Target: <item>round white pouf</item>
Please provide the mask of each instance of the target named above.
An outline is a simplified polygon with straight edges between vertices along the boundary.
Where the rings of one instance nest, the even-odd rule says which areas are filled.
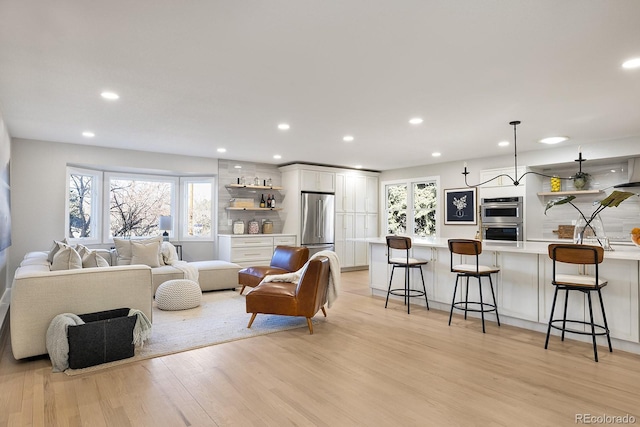
[[[198,284],[193,281],[185,279],[176,279],[163,282],[157,289],[155,295],[155,300],[158,308],[167,311],[184,310],[196,307],[201,304],[202,292]]]

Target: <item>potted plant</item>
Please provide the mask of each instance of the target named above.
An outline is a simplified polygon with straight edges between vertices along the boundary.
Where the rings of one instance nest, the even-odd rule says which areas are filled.
[[[596,228],[601,228],[601,221],[599,215],[601,211],[608,207],[616,207],[625,200],[630,197],[636,195],[635,193],[615,190],[604,199],[593,204],[598,206],[589,217],[585,216],[583,212],[572,202],[576,197],[575,195],[566,196],[551,200],[547,204],[545,208],[545,216],[548,209],[556,205],[569,204],[575,208],[580,213],[579,224],[576,224],[574,235],[574,242],[582,245],[585,234],[589,234],[595,238],[603,246],[609,246],[602,243],[599,239],[600,235],[602,231]],[[594,227],[594,222],[600,222],[600,227]]]
[[[589,181],[591,176],[588,173],[580,171],[573,175],[572,177],[574,186],[577,190],[581,190],[585,188]]]

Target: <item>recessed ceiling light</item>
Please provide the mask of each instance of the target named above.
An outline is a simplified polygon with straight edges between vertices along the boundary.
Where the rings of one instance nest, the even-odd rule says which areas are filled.
[[[95,133],[94,133],[90,131],[85,131],[81,133],[83,134],[82,135],[87,138],[91,138],[95,137]]]
[[[286,123],[281,123],[276,127],[281,130],[286,130],[290,129],[290,125]]]
[[[343,141],[348,142],[350,142],[354,140],[354,137],[350,135],[347,135],[343,137]]]
[[[219,148],[218,147],[217,152],[221,153],[225,153],[227,151],[226,148]]]
[[[564,137],[558,136],[560,137],[550,137],[542,139],[538,142],[545,144],[556,144],[562,142],[563,142],[569,139],[568,137]]]
[[[357,169],[362,169],[362,165],[355,165],[354,167]]]
[[[281,155],[277,154],[272,157],[275,159],[281,159],[282,157]]]
[[[640,58],[634,58],[624,62],[622,65],[623,68],[627,69],[631,69],[640,68]]]
[[[413,124],[415,125],[423,123],[423,119],[418,117],[416,117],[409,120],[410,125],[411,124]]]
[[[434,157],[440,157],[441,155],[441,153],[439,152],[433,152],[432,155]]]
[[[240,165],[235,165],[234,168],[236,169],[240,169],[243,167]]]
[[[503,147],[505,147],[509,145],[511,143],[508,141],[502,141],[498,143],[498,146]]]
[[[119,99],[119,95],[113,92],[105,91],[101,93],[101,95],[102,97],[109,100],[115,100]]]

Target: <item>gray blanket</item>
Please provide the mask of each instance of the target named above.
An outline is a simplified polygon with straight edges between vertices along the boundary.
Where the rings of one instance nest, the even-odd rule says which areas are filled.
[[[67,336],[67,332],[68,326],[79,325],[86,323],[75,314],[69,313],[63,313],[54,317],[47,330],[46,339],[46,347],[52,363],[53,372],[62,372],[69,368],[68,360],[69,346]]]

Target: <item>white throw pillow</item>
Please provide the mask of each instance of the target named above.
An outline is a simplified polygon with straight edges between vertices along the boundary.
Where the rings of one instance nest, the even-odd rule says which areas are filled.
[[[53,245],[48,254],[47,261],[48,259],[49,263],[53,263],[53,258],[58,251],[60,249],[66,246],[68,246],[68,242],[66,238],[65,238],[61,241],[55,241],[54,240]]]
[[[146,265],[150,267],[160,267],[159,260],[160,242],[156,241],[147,241],[143,242],[133,241],[131,243],[132,256],[131,261],[131,265],[139,264]]]
[[[81,244],[76,244],[74,247],[74,248],[81,258],[84,258],[86,254],[91,250]]]
[[[134,240],[114,237],[113,239],[116,250],[116,265],[126,265],[133,264],[132,259],[132,242],[145,243],[154,242],[158,242],[158,249],[162,241],[162,236],[158,236],[153,238],[147,239],[136,239]],[[161,264],[160,262],[161,256],[159,248],[158,251],[158,258],[157,263]]]
[[[65,247],[60,249],[55,253],[51,267],[51,271],[63,270],[80,269],[82,268],[82,260],[79,254],[70,246]]]
[[[110,267],[107,261],[95,251],[89,250],[85,250],[85,254],[82,258],[82,268],[103,267]]]
[[[161,255],[162,261],[161,265],[172,265],[174,262],[179,260],[178,254],[175,246],[169,242],[163,241],[161,244]]]

